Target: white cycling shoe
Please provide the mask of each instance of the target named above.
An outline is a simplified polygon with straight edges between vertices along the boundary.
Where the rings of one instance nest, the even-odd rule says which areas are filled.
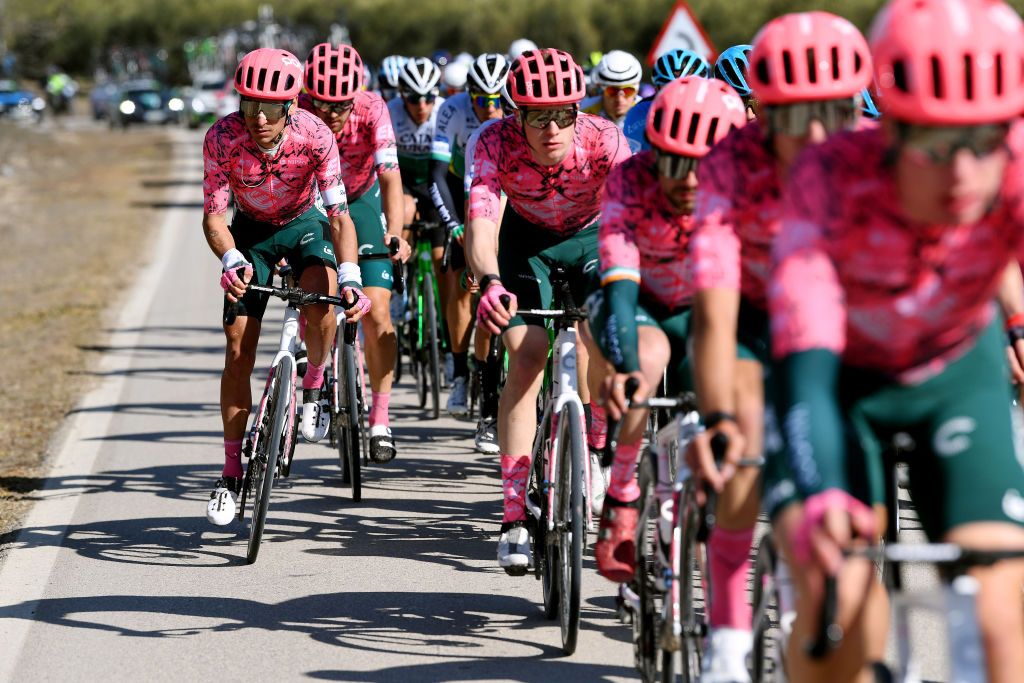
[[[223,476],[217,481],[207,506],[207,518],[210,523],[219,526],[224,526],[230,523],[236,514],[236,498],[241,487],[241,478],[236,478]]]
[[[505,570],[507,574],[514,576],[520,576],[524,575],[532,562],[531,541],[529,531],[521,521],[512,524],[502,532],[499,538],[497,555],[499,566]]]
[[[469,414],[468,395],[468,379],[464,377],[457,377],[451,384],[451,388],[446,407],[447,412],[453,417],[460,418],[467,416]]]
[[[303,405],[301,415],[301,433],[306,441],[315,443],[324,438],[328,431],[330,424],[330,416],[329,403],[326,397],[321,398],[322,389],[303,389]]]
[[[751,680],[747,665],[752,649],[752,636],[751,631],[725,627],[710,628],[702,664],[700,683],[750,683]]]

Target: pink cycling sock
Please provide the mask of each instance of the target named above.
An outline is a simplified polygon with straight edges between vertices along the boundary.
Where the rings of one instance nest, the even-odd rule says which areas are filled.
[[[605,448],[607,433],[607,425],[606,410],[602,407],[595,404],[591,404],[591,421],[588,430],[588,444],[592,449],[599,450]]]
[[[503,523],[526,520],[525,498],[527,482],[530,465],[530,455],[517,456],[501,454],[501,467],[504,508]]]
[[[630,444],[618,444],[611,470],[607,494],[620,502],[633,502],[640,496],[640,490],[636,480],[636,470],[637,458],[641,444],[639,440]]]
[[[708,624],[713,627],[728,627],[750,631],[752,613],[746,594],[748,572],[751,564],[749,558],[754,529],[728,530],[716,527],[712,532],[708,542],[708,552],[712,584],[711,607]]]
[[[302,389],[313,389],[322,387],[326,361],[319,365],[315,365],[310,362],[308,362],[306,371],[302,383]]]
[[[243,474],[241,463],[242,440],[231,440],[225,439],[224,444],[225,462],[222,472],[222,476],[241,478]]]
[[[369,415],[369,425],[372,427],[378,425],[389,426],[389,408],[390,392],[372,392],[372,406]]]

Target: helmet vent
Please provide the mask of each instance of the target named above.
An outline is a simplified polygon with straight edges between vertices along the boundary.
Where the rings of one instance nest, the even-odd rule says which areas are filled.
[[[994,58],[994,63],[995,67],[994,71],[995,87],[995,93],[999,96],[1003,96],[1003,72],[1002,55],[998,52]]]
[[[690,125],[687,134],[687,142],[691,145],[695,143],[700,122],[701,116],[700,114],[694,114],[690,119]]]
[[[755,69],[759,81],[763,83],[768,83],[769,81],[767,63],[763,57],[755,65]]]
[[[808,47],[806,51],[807,66],[808,72],[808,78],[810,83],[817,83],[817,65],[815,59],[814,47]]]
[[[783,53],[784,78],[786,83],[793,84],[795,81],[793,70],[792,57],[789,50],[785,50]]]
[[[681,122],[681,113],[677,108],[673,113],[671,122],[669,130],[669,136],[672,138],[678,138],[679,130]]]
[[[256,86],[257,90],[261,91],[261,92],[265,91],[265,87],[267,72],[266,68],[263,68],[258,71]]]
[[[327,91],[330,93],[337,93],[337,86],[338,88],[337,79],[337,75],[332,74],[329,79],[329,83]]]
[[[663,110],[659,108],[654,111],[653,120],[653,127],[655,131],[660,131],[662,126]]]
[[[941,66],[939,59],[935,54],[930,59],[931,66],[933,93],[934,97],[940,100],[945,98],[945,94],[943,90]]]
[[[716,117],[711,120],[708,130],[705,144],[709,147],[713,146],[715,142],[715,135],[717,127],[720,119]]]
[[[280,71],[274,71],[271,78],[271,82],[270,87],[271,91],[276,92],[278,91],[278,89],[280,78]]]
[[[833,80],[838,81],[840,78],[840,63],[839,50],[837,46],[833,46],[831,49],[832,74]]]
[[[970,101],[974,99],[973,84],[973,62],[971,54],[964,54],[964,61],[965,87],[965,98]]]
[[[894,86],[901,91],[905,93],[909,92],[907,81],[906,66],[904,60],[894,60],[892,65]]]

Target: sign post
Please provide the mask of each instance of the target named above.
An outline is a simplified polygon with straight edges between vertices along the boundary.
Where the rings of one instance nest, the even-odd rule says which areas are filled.
[[[687,49],[700,54],[710,61],[717,55],[709,36],[685,0],[677,0],[665,21],[647,56],[647,61],[650,66],[664,53],[674,49]]]

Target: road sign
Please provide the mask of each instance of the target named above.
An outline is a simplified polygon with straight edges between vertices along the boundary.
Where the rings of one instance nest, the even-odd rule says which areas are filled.
[[[669,14],[647,57],[648,64],[652,65],[659,56],[672,49],[688,49],[702,55],[710,61],[715,57],[716,53],[710,38],[685,0],[678,0]]]

